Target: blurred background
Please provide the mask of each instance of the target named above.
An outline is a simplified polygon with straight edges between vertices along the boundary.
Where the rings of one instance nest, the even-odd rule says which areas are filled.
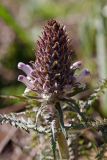
[[[72,43],[75,50],[76,57],[78,60],[82,60],[84,66],[90,70],[91,74],[91,79],[89,84],[90,88],[87,94],[83,95],[83,98],[86,98],[98,84],[102,79],[107,78],[107,0],[0,0],[0,95],[21,95],[26,87],[17,81],[17,77],[20,71],[17,68],[17,63],[21,61],[27,63],[35,58],[36,41],[41,34],[43,27],[46,24],[47,20],[54,19],[58,20],[62,24],[66,25],[67,31]],[[24,105],[15,100],[4,99],[0,98],[0,113],[7,113],[11,111],[17,111],[23,109]],[[97,110],[101,115],[107,117],[107,93],[93,106],[93,110]]]
[[[90,86],[96,88],[98,81],[107,77],[107,0],[55,0],[0,0],[0,95],[21,95],[25,88],[21,83],[17,82],[17,77],[19,73],[17,67],[17,63],[20,61],[27,63],[30,61],[35,59],[35,53],[34,49],[36,48],[36,41],[41,34],[43,27],[49,19],[54,19],[58,20],[62,24],[66,25],[68,34],[72,41],[71,42],[73,45],[75,50],[76,56],[78,60],[82,60],[85,67],[91,71],[91,77]],[[0,108],[2,108],[13,104],[17,101],[2,100],[1,98],[0,103]],[[104,105],[97,106],[97,109],[102,106],[102,110],[104,111],[105,115],[107,115],[107,108],[104,103]],[[105,101],[103,100],[101,104]]]

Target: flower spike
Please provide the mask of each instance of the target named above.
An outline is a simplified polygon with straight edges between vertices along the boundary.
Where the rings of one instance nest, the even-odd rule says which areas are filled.
[[[89,74],[88,70],[84,70],[80,75],[76,76],[75,75],[76,70],[81,68],[83,62],[79,61],[78,61],[72,64],[72,56],[74,52],[70,50],[69,43],[69,39],[66,31],[66,27],[60,24],[54,20],[50,20],[44,28],[42,35],[37,42],[37,52],[35,53],[36,57],[35,63],[34,61],[31,68],[29,65],[19,62],[18,67],[20,69],[26,73],[27,77],[23,76],[19,76],[18,80],[24,83],[27,87],[28,88],[34,91],[38,94],[38,96],[42,98],[51,96],[52,97],[57,97],[61,96],[63,97],[67,92],[68,94],[68,90],[72,90],[73,87],[78,83],[78,84],[82,82],[82,84],[85,76],[86,78]]]

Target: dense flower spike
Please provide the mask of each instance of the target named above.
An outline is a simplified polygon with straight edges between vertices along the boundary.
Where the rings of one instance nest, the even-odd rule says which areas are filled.
[[[46,95],[61,95],[61,96],[65,94],[65,93],[70,86],[71,90],[73,86],[79,81],[83,81],[83,78],[90,74],[88,70],[84,70],[80,75],[80,76],[74,76],[75,70],[80,68],[82,64],[81,61],[75,62],[71,67],[71,60],[73,52],[69,48],[69,40],[64,26],[62,26],[54,20],[52,20],[48,22],[48,23],[44,28],[44,30],[41,37],[40,38],[37,43],[37,48],[36,59],[34,63],[32,64],[32,68],[28,65],[25,64],[21,62],[18,64],[18,68],[22,70],[26,73],[27,77],[23,76],[19,76],[18,80],[22,82],[30,89],[37,92],[42,98]]]

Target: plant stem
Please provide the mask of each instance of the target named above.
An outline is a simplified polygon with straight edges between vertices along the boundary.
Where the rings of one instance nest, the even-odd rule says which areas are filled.
[[[59,151],[60,159],[62,160],[66,159],[64,160],[68,160],[69,158],[69,152],[68,148],[67,141],[61,127],[60,120],[60,118],[57,110],[56,109],[54,104],[52,104],[48,106],[50,111],[51,111],[51,113],[54,119],[54,126],[55,130],[54,128],[55,132],[54,135],[56,138]]]

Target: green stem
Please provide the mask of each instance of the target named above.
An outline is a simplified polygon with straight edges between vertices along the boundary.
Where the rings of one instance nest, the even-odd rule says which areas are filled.
[[[67,160],[69,159],[69,152],[68,148],[67,141],[61,127],[60,120],[60,118],[57,110],[56,109],[55,105],[53,104],[52,104],[47,107],[52,108],[50,110],[53,116],[54,120],[54,129],[55,127],[54,131],[55,130],[54,134],[56,135],[54,135],[56,138],[58,147],[60,158],[62,160],[66,159]]]

